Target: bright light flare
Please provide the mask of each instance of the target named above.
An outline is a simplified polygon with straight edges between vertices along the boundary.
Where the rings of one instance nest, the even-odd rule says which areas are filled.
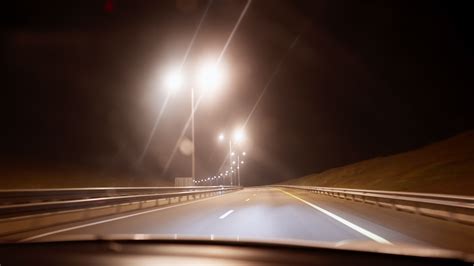
[[[242,142],[245,138],[245,134],[243,130],[241,129],[237,130],[234,134],[234,140],[238,143]]]
[[[166,87],[170,93],[174,93],[182,87],[184,79],[183,76],[180,71],[176,70],[174,70],[167,73],[164,80],[164,83]]]
[[[219,141],[223,141],[225,138],[224,134],[222,132],[220,135],[219,133],[218,139]]]
[[[213,90],[223,85],[225,79],[225,75],[223,69],[222,64],[217,65],[216,63],[209,63],[209,62],[202,65],[198,73],[198,84],[201,89],[208,90]]]

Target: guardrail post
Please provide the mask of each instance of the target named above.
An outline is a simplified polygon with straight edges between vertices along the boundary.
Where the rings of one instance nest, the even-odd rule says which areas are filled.
[[[397,210],[397,208],[395,200],[391,199],[393,200],[390,200],[391,205],[390,203],[390,205],[391,209],[396,210]]]
[[[454,218],[454,213],[449,211],[447,211],[448,215],[447,216],[447,220],[450,221],[456,221],[455,216]]]
[[[413,206],[414,210],[414,213],[417,214],[421,214],[419,208],[416,203],[412,205],[415,205]]]

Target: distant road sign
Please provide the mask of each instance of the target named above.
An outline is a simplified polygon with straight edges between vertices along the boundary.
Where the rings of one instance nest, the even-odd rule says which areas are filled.
[[[191,177],[175,177],[175,186],[177,187],[194,186],[193,178]]]

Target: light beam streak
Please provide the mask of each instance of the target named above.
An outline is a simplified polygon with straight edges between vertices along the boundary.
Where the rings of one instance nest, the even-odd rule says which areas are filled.
[[[269,79],[262,90],[257,100],[251,110],[244,123],[242,129],[243,127],[244,130],[248,123],[258,106],[267,90],[270,86],[272,82],[277,75],[280,71],[281,67],[293,48],[295,47],[301,35],[301,32],[292,42],[289,46],[286,52],[282,57],[276,66]],[[227,161],[227,158],[231,158],[229,154],[228,153],[218,169],[217,173],[221,171]]]
[[[221,61],[224,55],[240,24],[247,11],[251,4],[252,0],[248,0],[238,19],[231,32],[231,33],[226,42],[216,62],[217,66]],[[191,116],[190,116],[182,131],[168,160],[163,169],[162,174],[162,175],[166,173],[178,149],[180,140],[182,139],[189,126],[191,120]],[[200,95],[193,111],[194,113],[198,108],[200,103],[203,96],[201,95]],[[195,142],[193,146],[194,148],[195,146]]]
[[[141,154],[138,159],[137,163],[141,163],[145,156],[148,150],[159,123],[163,114],[165,110],[170,97],[171,96],[167,95],[163,105],[162,106],[152,129],[146,144]],[[195,40],[201,28],[203,22],[213,1],[214,0],[209,0],[205,10],[200,20],[186,51],[180,66],[179,68],[179,72],[181,72],[186,62],[188,56],[193,46]]]

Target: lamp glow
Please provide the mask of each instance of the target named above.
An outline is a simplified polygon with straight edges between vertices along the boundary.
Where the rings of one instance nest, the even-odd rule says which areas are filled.
[[[201,66],[201,68],[199,72],[198,80],[200,88],[205,89],[215,89],[223,84],[224,77],[224,73],[220,64],[218,67],[216,63],[206,63]]]
[[[173,70],[175,71],[170,71],[165,77],[165,78],[164,82],[166,87],[170,93],[174,93],[178,90],[180,89],[180,88],[183,84],[183,77],[180,72],[181,71]]]
[[[234,140],[238,143],[242,142],[245,138],[245,132],[244,134],[243,130],[240,129],[238,130],[234,133]]]

